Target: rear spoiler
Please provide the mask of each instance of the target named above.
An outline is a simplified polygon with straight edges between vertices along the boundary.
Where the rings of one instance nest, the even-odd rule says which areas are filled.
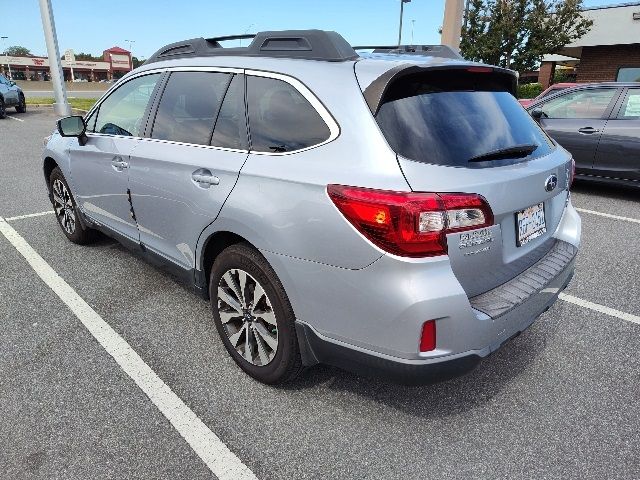
[[[382,74],[375,80],[364,90],[363,94],[369,108],[375,117],[381,105],[383,99],[390,85],[399,79],[408,75],[446,70],[457,70],[474,73],[491,75],[496,79],[504,83],[505,90],[511,93],[512,95],[517,96],[518,75],[515,71],[499,67],[474,64],[427,66],[404,64],[391,69]]]

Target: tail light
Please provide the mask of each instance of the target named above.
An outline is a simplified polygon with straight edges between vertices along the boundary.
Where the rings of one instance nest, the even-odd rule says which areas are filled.
[[[571,170],[568,185],[568,189],[570,189],[574,181],[576,173],[576,163],[574,158],[572,156],[571,161]]]
[[[329,196],[339,210],[354,227],[373,243],[385,251],[396,255],[408,257],[427,257],[447,254],[446,234],[490,226],[494,220],[491,208],[483,197],[476,194],[454,193],[422,193],[386,191],[339,185],[328,185],[327,190]]]

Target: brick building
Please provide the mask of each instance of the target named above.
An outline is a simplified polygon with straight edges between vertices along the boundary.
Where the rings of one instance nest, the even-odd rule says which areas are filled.
[[[116,46],[103,51],[102,61],[83,61],[67,58],[62,60],[64,78],[68,81],[74,80],[91,81],[109,80],[120,77],[132,69],[132,58],[130,52]],[[9,69],[13,80],[50,80],[48,57],[29,56],[25,57],[8,56],[0,55],[0,72],[9,77]]]
[[[592,19],[594,23],[590,31],[576,42],[566,46],[556,55],[549,55],[544,58],[541,64],[538,81],[546,88],[551,84],[557,66],[568,67],[575,75],[575,81],[580,83],[610,81],[640,81],[640,1],[585,9],[582,16]]]

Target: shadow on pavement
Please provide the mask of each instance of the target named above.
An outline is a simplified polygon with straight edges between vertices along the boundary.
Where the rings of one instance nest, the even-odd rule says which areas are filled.
[[[325,390],[362,396],[412,415],[427,418],[437,418],[460,414],[478,407],[488,402],[506,386],[527,371],[534,359],[544,351],[548,342],[557,332],[558,323],[541,319],[528,330],[505,345],[499,350],[484,359],[476,369],[463,376],[438,383],[422,386],[407,386],[389,383],[379,379],[361,377],[332,367],[322,366],[314,367],[303,373],[298,381],[282,388],[286,390],[296,390],[317,389],[316,396]]]
[[[631,186],[600,183],[577,180],[571,188],[571,191],[582,194],[592,194],[616,200],[631,200],[640,201],[640,181],[637,187]]]

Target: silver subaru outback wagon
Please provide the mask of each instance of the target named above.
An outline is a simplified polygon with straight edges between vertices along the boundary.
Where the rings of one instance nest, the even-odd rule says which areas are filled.
[[[168,45],[115,84],[85,117],[62,118],[43,152],[44,175],[60,227],[70,241],[85,245],[100,230],[173,272],[211,302],[213,321],[229,354],[246,373],[263,382],[273,384],[292,380],[305,367],[321,363],[405,383],[425,383],[462,374],[523,330],[552,305],[573,276],[582,223],[570,200],[573,158],[543,132],[513,97],[518,79],[513,71],[466,61],[444,46],[381,48],[359,55],[337,32],[313,31],[259,32],[247,48],[222,48],[222,38],[189,40]]]

